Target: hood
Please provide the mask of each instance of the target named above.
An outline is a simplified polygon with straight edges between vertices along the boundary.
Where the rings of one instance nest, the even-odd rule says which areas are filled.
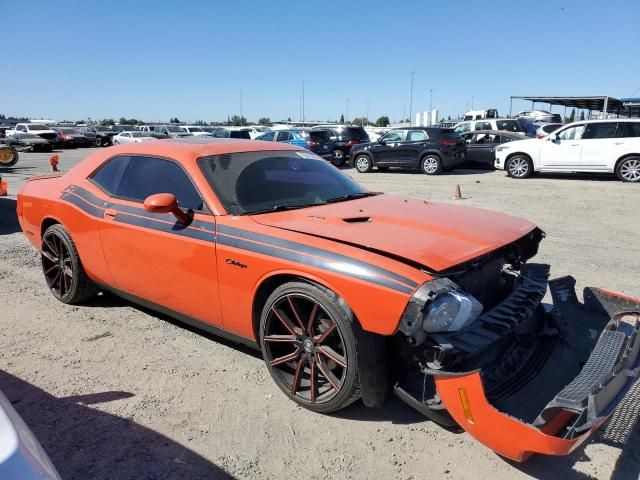
[[[535,225],[520,218],[481,209],[381,194],[372,197],[289,211],[255,215],[251,218],[260,224],[329,239],[367,249],[422,265],[433,271],[441,271],[487,253],[519,239],[534,229]]]

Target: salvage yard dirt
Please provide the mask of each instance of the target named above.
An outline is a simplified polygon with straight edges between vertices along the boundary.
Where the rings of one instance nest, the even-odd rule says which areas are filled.
[[[24,153],[16,166],[0,172],[9,184],[9,197],[0,198],[0,386],[44,446],[64,479],[281,479],[285,478],[388,479],[458,478],[478,479],[557,478],[637,479],[640,471],[640,427],[636,422],[640,413],[640,385],[636,386],[608,426],[575,453],[567,458],[535,457],[520,466],[504,460],[463,433],[450,432],[430,422],[392,397],[381,410],[366,409],[360,402],[335,415],[321,415],[304,410],[286,399],[271,379],[258,353],[185,327],[169,319],[107,294],[86,305],[75,308],[58,303],[45,287],[38,256],[21,233],[15,215],[15,194],[27,177],[49,171],[48,155]],[[548,232],[536,260],[552,264],[552,276],[574,275],[580,291],[584,286],[596,286],[640,298],[640,186],[621,183],[609,177],[539,175],[523,181],[508,179],[503,172],[460,170],[437,177],[398,172],[361,174],[346,172],[372,190],[491,209],[531,219]],[[67,169],[90,153],[90,148],[60,153],[60,168]],[[463,200],[452,200],[456,184],[461,186]]]

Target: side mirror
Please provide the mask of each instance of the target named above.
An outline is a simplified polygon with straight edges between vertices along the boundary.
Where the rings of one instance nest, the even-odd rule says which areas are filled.
[[[554,143],[557,143],[559,141],[556,134],[553,133],[548,136],[548,140]]]
[[[386,143],[385,141],[382,137],[378,139],[377,142],[378,143],[381,145],[385,145]]]
[[[144,202],[144,209],[149,212],[158,214],[163,213],[172,213],[180,223],[187,223],[190,221],[190,217],[180,209],[175,195],[168,193],[159,193],[147,197]]]

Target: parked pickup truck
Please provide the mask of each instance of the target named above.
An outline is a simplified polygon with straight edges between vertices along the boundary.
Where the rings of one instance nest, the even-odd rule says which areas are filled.
[[[55,143],[58,141],[58,134],[47,126],[42,124],[30,123],[17,123],[13,130],[7,130],[5,133],[7,137],[16,133],[29,133],[38,135],[40,137],[50,141],[50,142]]]
[[[79,127],[79,129],[81,132],[89,137],[93,138],[96,146],[101,147],[111,146],[113,137],[118,133],[114,131],[109,127],[105,126],[90,125],[92,126]]]

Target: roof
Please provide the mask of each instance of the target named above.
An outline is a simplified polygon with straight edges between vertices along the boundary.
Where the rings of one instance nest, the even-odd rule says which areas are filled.
[[[113,151],[117,150],[123,153],[168,156],[176,159],[193,160],[204,156],[228,154],[233,153],[264,151],[281,151],[285,150],[300,151],[306,151],[305,149],[289,144],[240,139],[215,138],[196,136],[172,138],[153,141],[127,144],[108,148]]]
[[[604,111],[605,98],[607,101],[607,111],[611,111],[624,108],[623,102],[619,99],[607,96],[584,96],[586,97],[570,96],[564,97],[512,96],[511,99],[519,99],[539,103],[544,103],[553,105],[557,105],[582,109],[600,111]]]

